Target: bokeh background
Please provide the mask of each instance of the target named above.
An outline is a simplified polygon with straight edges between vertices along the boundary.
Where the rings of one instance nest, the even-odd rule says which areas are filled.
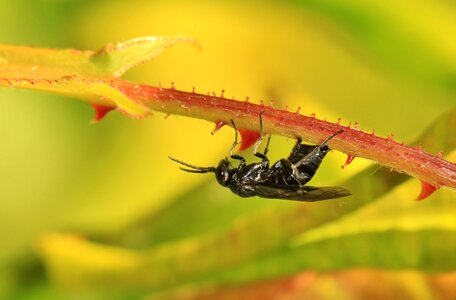
[[[115,111],[98,124],[88,124],[94,113],[88,104],[60,96],[3,88],[0,92],[0,299],[136,299],[146,297],[186,299],[216,298],[337,299],[383,298],[435,299],[456,297],[456,198],[454,192],[443,189],[422,203],[413,201],[419,191],[419,182],[403,176],[381,195],[357,196],[325,203],[305,204],[256,199],[240,199],[216,184],[214,177],[183,173],[166,157],[170,155],[200,165],[213,165],[226,155],[233,138],[232,128],[224,128],[212,136],[213,124],[199,120],[157,113],[143,120],[133,120]],[[108,43],[144,36],[183,35],[197,38],[203,51],[182,44],[171,48],[151,62],[128,71],[124,79],[154,85],[171,86],[173,81],[177,89],[220,94],[242,100],[272,102],[276,105],[333,121],[358,122],[360,128],[385,136],[393,133],[396,140],[413,144],[426,129],[456,106],[456,5],[451,0],[387,1],[290,0],[286,1],[152,1],[0,0],[0,43],[95,50]],[[338,185],[363,178],[362,184],[398,176],[359,158],[342,171],[345,156],[336,152],[329,154],[312,185]],[[454,118],[429,137],[426,144],[430,152],[455,147]],[[274,136],[271,145],[271,159],[286,157],[294,141]],[[200,263],[186,264],[187,254],[206,244]],[[231,240],[241,252],[217,256]],[[248,239],[240,241],[225,234],[235,229]],[[249,225],[266,231],[256,240]],[[297,224],[308,218],[312,224],[300,231]],[[298,221],[282,217],[299,211]],[[338,216],[326,217],[329,211],[342,211]],[[455,154],[446,151],[446,158],[454,162]],[[206,246],[218,238],[222,243]]]

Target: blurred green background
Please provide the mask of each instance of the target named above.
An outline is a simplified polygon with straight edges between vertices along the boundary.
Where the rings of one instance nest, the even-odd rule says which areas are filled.
[[[187,299],[212,298],[260,298],[261,293],[271,288],[270,298],[359,299],[365,296],[428,299],[456,296],[456,266],[456,208],[454,192],[443,189],[423,202],[413,202],[419,190],[418,182],[377,167],[359,158],[342,171],[345,155],[330,153],[311,185],[349,185],[356,196],[327,203],[302,204],[258,199],[240,199],[216,184],[215,178],[184,173],[166,158],[170,155],[200,165],[214,165],[228,152],[234,132],[226,127],[212,137],[213,123],[157,113],[143,120],[133,120],[115,111],[98,124],[88,124],[94,112],[87,104],[59,96],[6,88],[0,89],[0,299],[133,299],[148,297]],[[174,86],[181,90],[220,94],[223,88],[227,97],[269,102],[329,120],[358,123],[360,128],[384,136],[394,133],[395,140],[414,143],[426,129],[456,106],[456,5],[451,1],[346,1],[318,0],[258,1],[152,1],[0,0],[0,43],[86,50],[97,50],[105,44],[141,36],[184,35],[196,38],[203,48],[201,52],[185,45],[173,46],[153,61],[127,72],[124,79],[153,85]],[[455,120],[454,113],[427,135],[424,144],[431,153],[446,149],[446,158],[455,162]],[[287,156],[294,141],[274,136],[271,145],[272,160]],[[372,278],[375,286],[359,278]],[[298,279],[301,271],[311,277]],[[381,283],[385,294],[377,294]],[[278,285],[282,294],[273,292]]]

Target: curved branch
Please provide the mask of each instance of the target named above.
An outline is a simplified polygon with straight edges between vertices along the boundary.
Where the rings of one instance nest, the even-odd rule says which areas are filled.
[[[418,199],[423,199],[442,185],[456,190],[456,164],[443,159],[441,153],[432,155],[422,150],[421,146],[412,147],[397,143],[391,137],[383,138],[364,132],[352,127],[330,122],[267,106],[232,100],[226,98],[176,90],[137,84],[117,79],[123,72],[139,63],[152,59],[169,46],[184,42],[195,43],[192,39],[184,38],[151,37],[136,39],[102,48],[99,52],[86,51],[49,49],[0,45],[0,57],[7,63],[0,64],[0,85],[45,91],[68,95],[87,101],[97,110],[95,119],[99,120],[112,109],[117,108],[132,117],[139,118],[146,116],[153,109],[167,114],[175,114],[208,120],[216,124],[216,130],[234,118],[243,138],[243,150],[258,137],[258,115],[263,112],[265,132],[294,138],[300,136],[303,140],[317,144],[330,135],[343,129],[343,133],[328,142],[331,148],[348,154],[347,164],[355,157],[362,157],[376,162],[399,172],[404,172],[421,180],[424,186]],[[454,131],[456,127],[456,112],[448,129]],[[448,136],[455,136],[454,132]]]
[[[116,87],[128,97],[155,111],[192,117],[207,120],[215,123],[220,128],[220,122],[230,125],[229,119],[235,119],[238,127],[251,130],[258,130],[258,117],[260,112],[264,112],[263,116],[265,132],[294,138],[300,136],[303,140],[317,144],[333,133],[343,129],[343,132],[329,142],[330,148],[346,153],[350,158],[360,157],[372,160],[399,172],[403,172],[413,176],[435,187],[445,186],[456,190],[456,164],[450,162],[443,159],[440,153],[432,155],[422,150],[421,146],[413,147],[398,143],[390,137],[384,138],[377,136],[372,133],[366,133],[355,128],[302,115],[297,112],[291,112],[267,106],[227,99],[223,97],[205,95],[192,92],[186,92],[177,90],[136,84],[120,80],[114,80],[110,83]]]

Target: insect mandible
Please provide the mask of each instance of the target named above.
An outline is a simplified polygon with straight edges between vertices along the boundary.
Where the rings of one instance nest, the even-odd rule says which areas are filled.
[[[168,158],[188,168],[179,168],[184,171],[194,173],[214,173],[219,184],[230,189],[234,193],[242,197],[249,197],[256,196],[267,198],[312,202],[343,197],[351,195],[349,191],[341,187],[314,187],[305,185],[315,174],[323,159],[330,149],[327,144],[330,140],[344,131],[338,131],[327,138],[319,145],[311,145],[301,144],[302,140],[299,136],[296,143],[287,159],[281,159],[270,166],[270,162],[267,156],[271,137],[270,133],[263,153],[258,152],[258,148],[264,138],[263,131],[263,113],[260,113],[260,136],[255,145],[253,153],[262,161],[248,164],[243,156],[232,153],[238,142],[238,136],[237,129],[233,120],[231,120],[235,133],[235,139],[229,151],[229,157],[240,162],[237,167],[233,167],[227,156],[221,160],[217,167],[199,167],[171,157]]]

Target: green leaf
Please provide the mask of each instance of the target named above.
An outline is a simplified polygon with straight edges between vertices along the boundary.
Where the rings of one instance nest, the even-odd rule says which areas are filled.
[[[412,267],[428,271],[445,271],[456,267],[453,255],[456,244],[442,242],[456,233],[456,210],[453,192],[447,189],[437,192],[431,201],[415,202],[409,195],[416,182],[410,181],[401,184],[402,178],[388,179],[390,173],[379,173],[372,177],[366,175],[352,178],[346,185],[353,187],[354,198],[350,199],[309,204],[288,202],[272,202],[262,210],[233,220],[230,227],[191,238],[163,244],[141,251],[129,250],[95,243],[65,235],[56,235],[42,239],[42,253],[48,267],[54,278],[63,285],[90,286],[97,284],[105,286],[137,286],[154,290],[168,288],[191,282],[211,282],[215,284],[225,284],[231,282],[244,282],[286,275],[303,269],[328,270],[356,267],[407,268]],[[444,128],[440,125],[453,118],[445,117],[437,121],[424,135],[435,134],[435,128]],[[440,141],[448,149],[455,149],[454,140],[445,139]],[[409,253],[410,242],[414,250]],[[448,116],[455,116],[453,111]]]
[[[330,273],[306,271],[283,278],[258,282],[236,286],[232,285],[217,289],[209,284],[198,288],[194,286],[186,286],[167,292],[150,295],[147,299],[175,300],[212,299],[267,299],[274,295],[280,295],[280,299],[314,299],[319,300],[342,299],[450,299],[456,292],[453,283],[456,279],[456,274],[452,273],[434,275],[414,270],[383,270],[362,268],[364,269],[354,269]]]
[[[85,78],[106,78],[119,77],[127,70],[141,63],[152,59],[163,52],[164,49],[175,44],[186,42],[195,43],[193,39],[182,37],[145,37],[143,38],[137,38],[120,43],[107,45],[96,52],[90,51],[82,51],[71,49],[50,49],[20,46],[6,45],[0,45],[0,78],[9,79],[49,80],[56,79],[67,76],[77,76]]]
[[[59,285],[69,287],[124,287],[135,286],[154,290],[173,287],[192,282],[196,283],[221,285],[262,280],[286,275],[305,269],[327,271],[358,267],[372,267],[390,269],[413,268],[425,271],[442,272],[456,268],[454,253],[456,242],[452,238],[456,233],[456,210],[451,191],[444,190],[433,196],[434,200],[421,203],[429,203],[429,208],[413,207],[417,204],[405,196],[413,182],[408,182],[384,197],[377,203],[341,220],[307,231],[293,239],[287,238],[299,219],[308,219],[309,215],[295,215],[296,219],[290,218],[292,214],[285,215],[283,209],[271,208],[263,213],[263,220],[257,215],[246,222],[238,220],[229,232],[220,236],[209,236],[162,245],[146,251],[136,251],[98,244],[67,235],[46,236],[42,241],[42,251],[48,268]],[[281,224],[277,223],[279,216],[283,218]],[[384,208],[378,208],[379,202]]]
[[[109,44],[97,52],[68,49],[46,49],[18,46],[0,45],[0,85],[44,91],[53,92],[78,98],[99,105],[118,108],[132,117],[141,118],[149,114],[149,108],[128,97],[112,84],[112,79],[119,76],[132,67],[156,57],[166,48],[177,43],[188,42],[195,43],[192,39],[180,37],[175,38],[161,37],[150,37],[148,38],[139,38],[116,44]]]
[[[395,189],[374,203],[344,218],[305,232],[293,239],[288,246],[275,252],[248,262],[220,275],[217,279],[223,282],[241,282],[266,279],[282,276],[303,270],[328,271],[361,267],[389,269],[402,269],[411,268],[429,272],[444,272],[454,270],[456,266],[456,261],[454,254],[456,247],[456,241],[452,238],[456,233],[456,205],[451,191],[445,190],[433,196],[433,201],[418,205],[403,195],[407,195],[413,183],[409,181]]]
[[[114,44],[109,44],[98,51],[91,56],[91,62],[98,69],[102,70],[102,73],[109,77],[119,77],[128,70],[133,67],[146,62],[152,59],[160,54],[168,47],[178,43],[188,42],[197,45],[195,40],[190,38],[184,37],[147,37],[145,38],[136,38],[122,43]]]

